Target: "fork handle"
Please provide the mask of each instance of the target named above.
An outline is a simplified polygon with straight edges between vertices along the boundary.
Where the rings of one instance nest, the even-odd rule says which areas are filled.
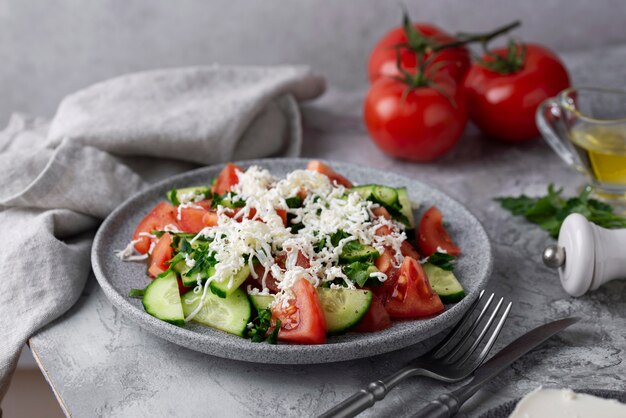
[[[372,406],[378,401],[383,399],[389,391],[386,386],[382,381],[378,380],[369,384],[366,389],[362,389],[336,406],[322,414],[317,418],[348,418],[353,417]]]
[[[440,396],[435,400],[430,402],[415,414],[410,417],[412,418],[449,418],[454,416],[460,408],[460,401],[452,394],[448,393]]]
[[[369,408],[379,401],[383,399],[389,392],[393,388],[406,378],[410,376],[423,374],[423,370],[410,366],[406,366],[387,378],[371,382],[366,388],[362,389],[336,406],[322,414],[317,418],[347,418],[354,417],[363,411]]]

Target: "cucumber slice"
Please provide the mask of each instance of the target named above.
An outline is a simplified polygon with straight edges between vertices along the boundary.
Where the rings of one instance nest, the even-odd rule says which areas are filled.
[[[398,194],[395,188],[384,186],[379,185],[374,187],[372,194],[375,200],[382,205],[386,207],[393,207],[397,204],[398,200]]]
[[[220,281],[211,281],[210,286],[211,291],[216,295],[222,298],[226,298],[239,288],[240,285],[247,279],[250,274],[250,270],[248,265],[246,264],[243,268],[236,273],[232,278],[226,278]]]
[[[403,216],[407,219],[408,223],[406,226],[411,229],[415,228],[415,222],[412,205],[411,204],[406,187],[396,189],[398,196],[398,201],[401,207],[400,211]]]
[[[177,277],[175,273],[171,273],[161,277],[159,277],[152,281],[145,289],[142,302],[146,312],[155,317],[169,323],[181,326],[185,324],[183,310],[177,282]]]
[[[439,267],[429,263],[426,263],[422,266],[432,288],[440,297],[443,303],[455,303],[461,300],[466,296],[463,288],[454,275],[452,271],[443,270]]]
[[[258,295],[249,295],[250,300],[252,304],[257,311],[261,311],[267,309],[274,299],[274,295],[262,295],[256,294]]]
[[[251,308],[247,297],[244,291],[240,289],[236,289],[228,297],[224,298],[219,297],[207,291],[203,306],[195,316],[192,321],[236,335],[243,336],[246,330],[247,325],[251,318]],[[186,317],[194,311],[201,301],[201,295],[191,291],[186,293],[182,297],[182,308]]]
[[[360,194],[363,198],[367,200],[372,200],[370,199],[373,193],[373,189],[377,186],[373,184],[368,184],[366,185],[355,186],[348,191],[352,192],[356,192]]]
[[[174,205],[179,205],[182,203],[186,203],[193,202],[198,197],[202,197],[203,200],[211,196],[210,188],[205,186],[196,186],[194,187],[190,187],[179,189],[173,189],[167,192],[167,199]]]
[[[215,269],[213,266],[209,267],[206,271],[204,271],[190,275],[185,274],[191,269],[183,262],[184,271],[181,275],[181,279],[184,286],[189,287],[198,285],[198,278],[200,279],[201,283],[207,279],[215,274]],[[174,268],[178,268],[178,263]]]
[[[374,247],[354,242],[354,245],[349,245],[350,243],[346,244],[343,249],[339,257],[339,261],[342,263],[347,263],[347,264],[358,261],[371,261],[375,259],[379,256],[378,252]]]
[[[334,334],[344,332],[359,322],[367,312],[372,300],[372,292],[368,290],[336,289],[319,288],[317,290],[326,321],[327,329],[327,333]]]

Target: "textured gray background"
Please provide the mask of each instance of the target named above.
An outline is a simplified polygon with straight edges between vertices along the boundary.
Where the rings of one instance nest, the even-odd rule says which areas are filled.
[[[419,165],[394,161],[380,154],[367,138],[360,116],[368,51],[380,35],[399,22],[399,2],[368,0],[262,0],[166,1],[0,0],[0,125],[13,110],[50,117],[62,96],[93,82],[125,72],[157,67],[210,63],[306,63],[328,76],[332,89],[322,100],[305,108],[305,155],[354,162],[401,173],[438,186],[469,206],[485,225],[495,245],[496,266],[489,288],[512,297],[516,306],[501,343],[550,318],[576,314],[586,320],[512,366],[467,406],[469,416],[542,384],[626,390],[625,378],[626,282],[614,282],[581,299],[570,299],[560,287],[554,273],[541,266],[538,252],[551,240],[542,232],[500,210],[490,199],[500,194],[539,193],[551,181],[568,186],[571,192],[582,179],[565,168],[543,143],[512,147],[490,143],[470,128],[459,146],[439,164]],[[68,410],[74,417],[204,415],[208,416],[311,415],[338,401],[368,381],[399,365],[411,352],[332,366],[279,369],[217,359],[177,347],[150,335],[115,311],[92,281],[80,303],[62,319],[30,340],[44,371]],[[517,34],[528,40],[542,41],[561,52],[626,42],[626,5],[623,0],[588,1],[584,0],[424,0],[407,2],[414,19],[438,22],[443,27],[461,30],[488,29],[519,17],[525,25]],[[626,47],[568,55],[577,83],[625,86]],[[368,414],[374,416],[408,416],[422,402],[448,387],[415,378],[392,393],[387,401]]]
[[[400,0],[149,0],[0,0],[0,124],[4,124],[11,112],[20,111],[43,116],[50,116],[64,95],[97,81],[122,73],[158,67],[214,63],[253,64],[304,63],[325,74],[334,87],[350,89],[364,84],[366,79],[364,67],[370,49],[379,37],[400,21]],[[622,0],[406,0],[406,4],[415,20],[432,21],[449,30],[486,30],[519,18],[523,20],[523,27],[515,34],[529,41],[543,41],[559,51],[626,41],[626,3]]]

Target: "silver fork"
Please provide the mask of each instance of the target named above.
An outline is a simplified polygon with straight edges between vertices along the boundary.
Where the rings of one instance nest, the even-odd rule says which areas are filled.
[[[491,294],[476,317],[472,319],[473,313],[479,305],[484,296],[484,289],[464,316],[442,342],[425,354],[411,361],[408,365],[384,379],[371,382],[366,388],[361,390],[326,412],[318,418],[342,418],[353,417],[372,406],[386,396],[390,390],[409,377],[414,376],[425,376],[445,382],[456,382],[462,380],[470,375],[482,364],[496,340],[508,316],[512,303],[508,303],[498,319],[498,315],[504,303],[504,298],[500,298],[477,337],[472,340],[473,333],[481,322],[485,318],[496,294]],[[470,361],[471,356],[485,338],[489,338],[478,355]],[[491,325],[497,320],[496,326],[490,331]]]

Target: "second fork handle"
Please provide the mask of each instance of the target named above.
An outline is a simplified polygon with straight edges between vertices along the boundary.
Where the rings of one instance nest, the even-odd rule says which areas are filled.
[[[319,416],[319,418],[349,418],[354,417],[363,411],[373,406],[376,402],[381,400],[387,395],[389,391],[407,377],[412,375],[419,374],[419,371],[413,367],[406,367],[390,376],[385,379],[372,382],[365,388],[359,391],[339,404]]]

